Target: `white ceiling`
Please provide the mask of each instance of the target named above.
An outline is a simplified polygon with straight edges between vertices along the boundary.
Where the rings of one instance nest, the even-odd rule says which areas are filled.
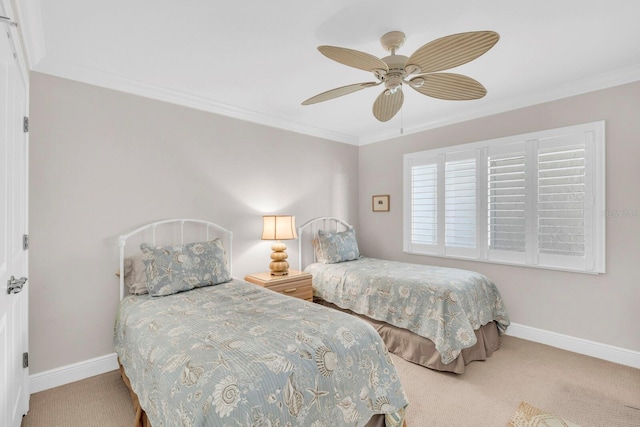
[[[402,127],[405,134],[616,85],[640,80],[640,0],[439,0],[367,0],[272,0],[268,1],[174,0],[14,0],[18,21],[24,35],[28,58],[33,70],[333,140],[359,145],[399,136]],[[372,74],[334,62],[318,52],[316,46],[327,44],[359,50],[381,57],[389,55],[380,45],[379,36],[394,29],[405,32],[408,40],[398,53],[408,56],[423,44],[448,34],[488,29],[500,33],[500,41],[486,54],[453,70],[482,82],[489,92],[484,99],[472,101],[447,101],[430,98],[406,87],[403,110],[387,123],[380,123],[372,116],[372,105],[382,88],[376,87],[310,106],[300,106],[304,99],[333,88],[359,82],[374,81]]]

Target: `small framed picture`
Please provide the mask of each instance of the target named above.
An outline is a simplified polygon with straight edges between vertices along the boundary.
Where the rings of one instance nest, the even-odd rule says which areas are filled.
[[[372,208],[373,212],[388,212],[390,209],[390,195],[373,195],[372,198]]]

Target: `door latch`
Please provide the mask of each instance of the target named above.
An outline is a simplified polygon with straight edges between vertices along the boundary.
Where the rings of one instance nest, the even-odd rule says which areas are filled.
[[[11,276],[7,283],[7,293],[9,294],[22,292],[21,291],[28,279],[25,277],[23,277],[19,279],[15,279],[15,277]]]

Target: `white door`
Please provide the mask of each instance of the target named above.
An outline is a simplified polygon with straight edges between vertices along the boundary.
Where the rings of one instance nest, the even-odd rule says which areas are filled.
[[[23,235],[27,234],[27,136],[23,128],[23,121],[26,114],[28,85],[25,74],[18,61],[19,57],[16,52],[15,31],[6,22],[0,21],[0,425],[8,427],[20,427],[23,415],[28,411],[29,392],[28,387],[28,369],[23,366],[23,354],[28,352],[28,283],[20,289],[19,285],[20,279],[27,277],[28,259],[28,251],[23,248]],[[13,291],[9,291],[9,287],[14,287]],[[4,11],[0,4],[0,12]]]

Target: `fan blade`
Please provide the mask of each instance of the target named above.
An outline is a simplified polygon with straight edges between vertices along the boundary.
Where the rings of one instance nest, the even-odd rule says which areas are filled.
[[[388,71],[388,65],[380,59],[367,53],[355,50],[332,46],[319,46],[318,49],[322,54],[329,58],[342,64],[367,71],[371,71],[378,69]]]
[[[411,79],[409,85],[422,94],[432,97],[447,100],[469,100],[478,99],[484,97],[487,92],[484,86],[477,81],[469,77],[463,75],[451,73],[436,73],[434,74],[420,75]],[[412,82],[419,82],[420,78],[424,80],[424,83],[418,87],[411,85]]]
[[[406,62],[407,66],[412,65],[417,65],[420,69],[419,73],[430,73],[453,68],[471,61],[485,53],[496,44],[499,39],[499,35],[495,32],[491,31],[478,31],[450,35],[435,40],[426,44],[413,53]]]
[[[345,86],[337,88],[321,93],[310,98],[301,103],[304,105],[308,105],[317,103],[329,100],[338,97],[352,93],[366,88],[376,86],[380,84],[380,82],[367,82],[365,83],[359,83]]]
[[[393,94],[388,90],[383,91],[377,98],[373,106],[373,114],[380,122],[386,122],[395,116],[402,106],[404,98],[401,88],[398,88]]]

